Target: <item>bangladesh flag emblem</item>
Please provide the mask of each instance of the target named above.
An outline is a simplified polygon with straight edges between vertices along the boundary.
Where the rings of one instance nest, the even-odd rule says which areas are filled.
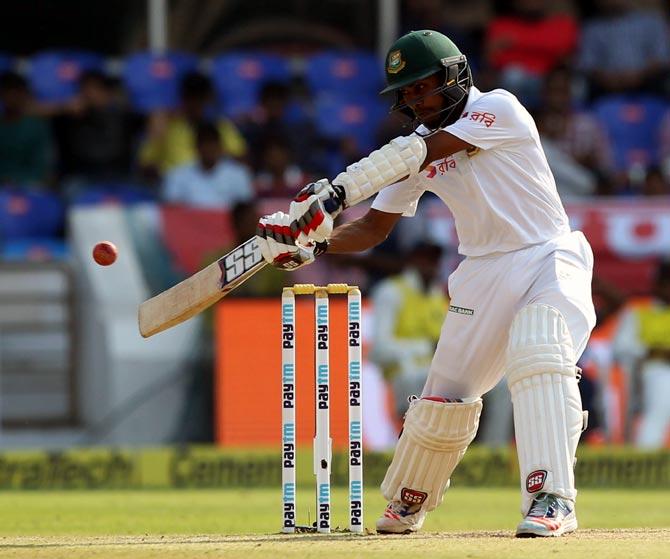
[[[400,49],[389,53],[387,68],[387,72],[391,74],[395,74],[401,71],[405,66],[405,62],[402,58]]]

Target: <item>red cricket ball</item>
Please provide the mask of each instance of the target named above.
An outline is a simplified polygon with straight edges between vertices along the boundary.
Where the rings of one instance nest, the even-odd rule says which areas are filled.
[[[115,245],[108,241],[102,241],[95,245],[92,252],[93,258],[97,264],[104,266],[108,266],[112,264],[116,261],[118,255],[118,251]]]

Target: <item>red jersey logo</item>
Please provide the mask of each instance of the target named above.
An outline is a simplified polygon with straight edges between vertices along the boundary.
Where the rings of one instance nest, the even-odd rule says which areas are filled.
[[[428,171],[427,178],[434,178],[438,172],[441,175],[443,175],[451,169],[456,169],[456,161],[450,156],[441,161],[435,165],[430,165],[425,169]]]
[[[496,119],[496,115],[492,113],[486,112],[482,112],[474,111],[472,112],[464,112],[461,118],[468,118],[475,122],[481,122],[488,128],[494,124]]]

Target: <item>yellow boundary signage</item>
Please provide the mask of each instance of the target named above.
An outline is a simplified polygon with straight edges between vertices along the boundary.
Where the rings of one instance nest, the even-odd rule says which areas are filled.
[[[95,489],[279,487],[281,475],[279,452],[259,450],[225,450],[212,446],[189,446],[139,449],[96,448],[67,450],[62,452],[32,451],[9,451],[0,453],[0,490],[72,489]],[[624,448],[604,449],[579,448],[576,474],[578,487],[668,487],[670,483],[670,451],[644,453]],[[470,448],[453,476],[453,483],[460,486],[518,486],[518,475],[516,456],[512,449],[493,450],[479,447]],[[390,454],[368,453],[365,462],[365,475],[370,487],[379,486],[391,458]],[[345,486],[348,480],[346,453],[334,453],[332,467],[333,485]],[[309,487],[313,483],[311,465],[307,460],[297,463],[298,483]]]

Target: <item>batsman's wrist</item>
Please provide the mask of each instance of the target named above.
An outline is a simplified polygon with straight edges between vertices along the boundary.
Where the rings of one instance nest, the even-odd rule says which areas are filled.
[[[322,242],[317,242],[315,243],[315,247],[313,253],[314,257],[317,257],[322,255],[322,254],[326,253],[329,246],[329,242],[326,240]]]
[[[346,192],[343,186],[337,185],[332,185],[331,195],[327,198],[323,200],[324,209],[333,217],[339,214],[343,209],[347,207],[346,202]]]

